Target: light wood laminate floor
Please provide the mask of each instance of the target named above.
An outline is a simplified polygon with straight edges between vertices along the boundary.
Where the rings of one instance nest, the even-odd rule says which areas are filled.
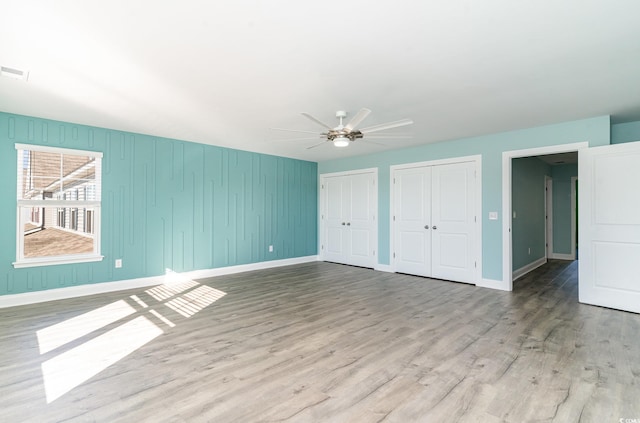
[[[577,262],[553,261],[516,282],[513,293],[478,288],[474,286],[319,262],[225,276],[151,289],[141,289],[0,310],[0,421],[7,422],[95,421],[100,422],[247,422],[270,421],[303,422],[618,422],[622,419],[640,419],[640,315],[580,304],[577,300]]]

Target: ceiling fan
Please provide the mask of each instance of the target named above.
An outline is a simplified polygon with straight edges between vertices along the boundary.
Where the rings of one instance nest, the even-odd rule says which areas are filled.
[[[316,134],[316,137],[295,139],[296,140],[302,140],[324,138],[323,142],[307,147],[308,149],[316,147],[331,141],[335,147],[346,147],[356,140],[361,139],[368,142],[372,138],[408,138],[409,136],[405,134],[383,135],[384,134],[369,135],[373,133],[386,130],[413,124],[413,121],[409,119],[404,119],[388,123],[375,125],[360,129],[356,129],[368,116],[372,111],[363,107],[345,126],[342,120],[347,116],[347,112],[343,111],[337,111],[336,116],[339,120],[339,125],[333,128],[308,113],[301,113],[305,117],[326,129],[326,131],[320,133],[311,131],[279,128],[270,128],[274,130],[303,133]]]

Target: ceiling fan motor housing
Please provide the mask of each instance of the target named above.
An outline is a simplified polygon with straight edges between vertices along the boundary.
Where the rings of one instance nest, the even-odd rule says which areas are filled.
[[[357,130],[351,131],[344,129],[335,129],[327,132],[327,139],[332,141],[336,138],[343,137],[347,138],[351,141],[358,139],[363,138],[363,134]]]

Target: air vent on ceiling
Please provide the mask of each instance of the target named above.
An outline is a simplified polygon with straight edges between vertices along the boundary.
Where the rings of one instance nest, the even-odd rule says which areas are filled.
[[[21,70],[14,68],[4,66],[0,66],[0,76],[2,76],[14,79],[22,80],[26,81],[28,78],[29,73],[30,72]]]

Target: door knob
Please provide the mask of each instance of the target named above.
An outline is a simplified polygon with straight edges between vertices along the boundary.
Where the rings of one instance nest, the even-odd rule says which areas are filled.
[[[436,228],[438,227],[434,225],[432,228],[434,230],[438,229]]]
[[[425,225],[424,228],[425,229],[429,229],[429,225]]]
[[[348,221],[347,226],[350,226],[350,222],[349,223]]]
[[[345,222],[342,222],[343,227],[345,224]]]

